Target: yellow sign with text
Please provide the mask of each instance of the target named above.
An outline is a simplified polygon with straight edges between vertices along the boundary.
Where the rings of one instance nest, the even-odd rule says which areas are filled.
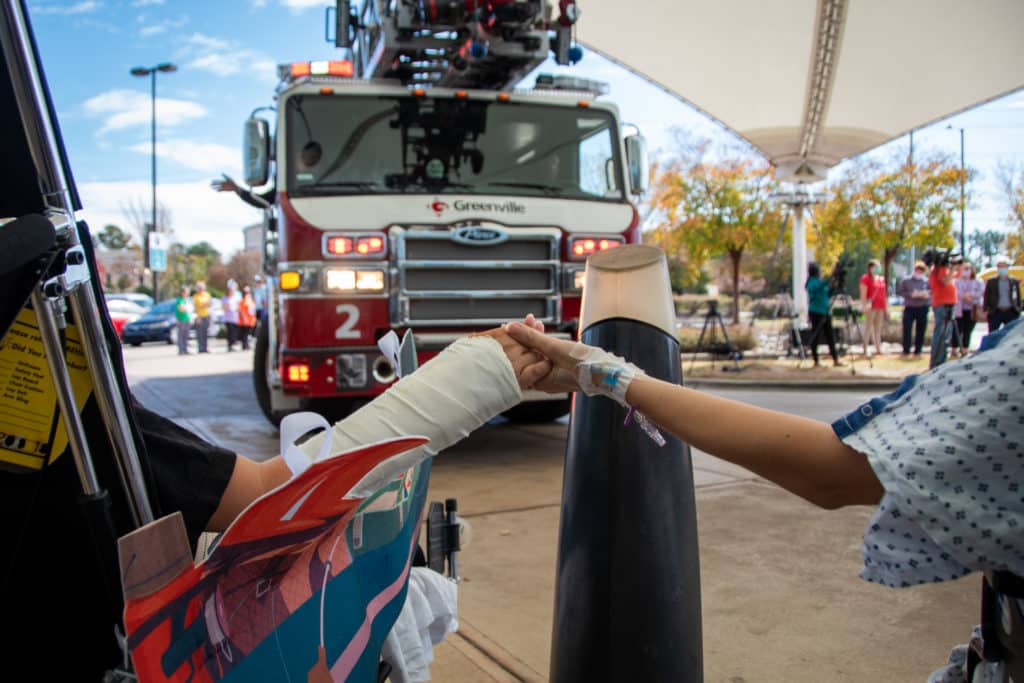
[[[0,343],[0,462],[17,469],[40,470],[50,459],[50,453],[55,460],[65,449],[68,443],[63,421],[59,419],[55,432],[52,428],[57,413],[56,394],[34,311],[25,307]],[[75,395],[77,408],[81,411],[93,387],[77,328],[69,324],[66,329],[66,361]]]

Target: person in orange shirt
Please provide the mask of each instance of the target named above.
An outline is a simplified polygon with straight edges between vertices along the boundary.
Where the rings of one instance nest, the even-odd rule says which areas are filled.
[[[955,322],[953,316],[955,306],[958,300],[955,281],[957,264],[952,264],[947,261],[934,261],[929,276],[929,285],[932,296],[932,308],[934,316],[934,326],[931,344],[930,363],[929,368],[933,368],[945,362],[947,358],[947,350]]]
[[[256,324],[255,304],[250,286],[243,286],[243,295],[239,305],[239,310],[238,314],[239,318],[239,335],[243,350],[249,349],[248,342],[249,338],[252,334]]]
[[[874,342],[877,355],[882,353],[882,334],[887,314],[887,291],[885,279],[879,273],[880,265],[877,260],[870,260],[867,266],[867,273],[860,279],[860,292],[861,308],[865,315],[864,352],[868,356],[868,344]]]

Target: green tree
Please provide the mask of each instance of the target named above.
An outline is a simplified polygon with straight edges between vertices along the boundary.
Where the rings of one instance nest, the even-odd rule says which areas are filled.
[[[864,166],[852,177],[850,216],[856,224],[855,230],[864,236],[876,253],[882,253],[885,279],[890,282],[892,262],[901,250],[914,246],[921,249],[929,247],[952,247],[954,243],[952,232],[952,213],[960,209],[961,169],[945,158],[933,157],[920,163],[895,159],[886,164],[877,163]],[[967,171],[969,181],[973,172]]]
[[[124,249],[129,246],[132,238],[130,234],[114,224],[106,224],[96,236],[96,239],[103,248],[107,250],[119,250]]]
[[[998,184],[1003,194],[1003,201],[1007,209],[1007,219],[1011,226],[1011,233],[1006,236],[1005,246],[1011,258],[1018,264],[1024,263],[1024,166],[1019,166],[1011,162],[1002,162],[998,165],[996,175]]]
[[[656,173],[652,202],[664,217],[659,229],[661,242],[677,251],[683,248],[694,266],[702,265],[710,257],[721,255],[727,256],[731,266],[734,324],[739,322],[739,280],[744,255],[753,251],[769,251],[785,217],[770,197],[777,187],[772,168],[733,152],[712,155],[708,141],[699,141],[690,148],[687,155]]]
[[[993,264],[994,258],[1002,252],[1007,239],[1007,234],[1001,231],[993,229],[986,230],[976,230],[968,236],[968,254],[978,268],[984,268]]]

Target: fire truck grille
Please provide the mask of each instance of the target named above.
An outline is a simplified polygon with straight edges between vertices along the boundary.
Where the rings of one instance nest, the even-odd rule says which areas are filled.
[[[546,322],[557,322],[559,294],[559,261],[560,231],[553,229],[489,229],[488,235],[496,233],[502,236],[493,243],[477,243],[460,237],[460,231],[423,229],[393,230],[395,262],[398,272],[398,291],[394,293],[395,324],[415,326],[483,326],[520,318],[529,313]]]

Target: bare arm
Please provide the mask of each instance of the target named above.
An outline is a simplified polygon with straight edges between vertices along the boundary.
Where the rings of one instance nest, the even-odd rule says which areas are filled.
[[[840,441],[828,424],[713,396],[641,375],[632,381],[627,394],[628,401],[652,420],[691,445],[747,469],[824,508],[833,509],[847,505],[874,504],[880,500],[883,489],[865,457]]]
[[[746,468],[819,506],[830,509],[852,504],[875,504],[881,499],[883,489],[865,457],[841,442],[828,424],[705,394],[644,376],[638,376],[630,383],[626,396],[628,402],[649,418],[684,441],[715,456]],[[574,374],[577,360],[570,355],[574,343],[553,339],[524,325],[514,323],[508,326],[509,334],[519,342],[544,354],[558,371],[559,381],[553,385],[543,381],[537,383],[536,388],[555,391],[567,389],[566,379]]]
[[[218,506],[207,525],[207,531],[222,531],[254,500],[288,481],[293,476],[282,456],[276,456],[264,462],[256,462],[240,455],[236,457],[234,469]],[[491,337],[500,343],[522,389],[532,388],[536,381],[546,376],[551,370],[550,363],[531,350],[519,344],[500,329],[479,333]],[[456,391],[458,387],[457,379],[452,381],[452,390]]]

